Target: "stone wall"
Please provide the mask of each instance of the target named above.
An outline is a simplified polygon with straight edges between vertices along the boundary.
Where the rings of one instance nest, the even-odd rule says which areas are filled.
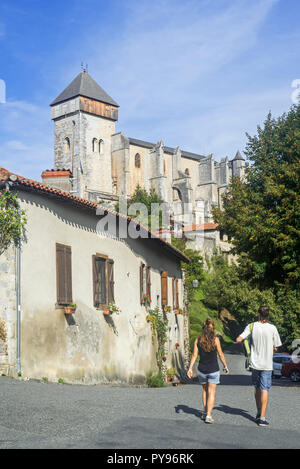
[[[10,247],[5,253],[0,256],[0,374],[11,376],[16,376],[16,302],[16,251],[14,247]]]

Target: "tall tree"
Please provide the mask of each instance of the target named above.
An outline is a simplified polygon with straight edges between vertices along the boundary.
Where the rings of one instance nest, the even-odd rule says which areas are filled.
[[[294,289],[299,287],[300,271],[300,186],[299,178],[300,172],[300,106],[293,106],[288,113],[276,119],[269,114],[263,127],[257,127],[257,134],[253,137],[248,136],[248,141],[245,153],[250,163],[247,168],[245,182],[235,177],[223,199],[224,211],[215,210],[215,219],[219,224],[233,239],[234,253],[238,254],[239,263],[242,271],[246,278],[250,279],[260,287],[288,287]]]

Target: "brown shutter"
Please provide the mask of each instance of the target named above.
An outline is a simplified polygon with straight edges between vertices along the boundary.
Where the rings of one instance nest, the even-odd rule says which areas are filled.
[[[102,258],[97,258],[97,270],[98,274],[99,290],[99,303],[104,306],[107,302],[107,274],[106,263],[106,259]]]
[[[144,293],[144,264],[141,263],[140,266],[140,301],[142,302],[143,297]]]
[[[148,264],[147,266],[146,271],[146,292],[151,298],[151,268]]]
[[[176,307],[175,304],[175,279],[176,278],[172,277],[172,301],[173,309],[177,308]]]
[[[57,284],[57,303],[63,305],[71,303],[73,301],[72,294],[72,272],[71,251],[71,247],[63,245],[56,243],[56,262]]]
[[[179,308],[179,300],[178,285],[178,280],[176,277],[175,282],[175,308]]]
[[[162,306],[164,306],[168,305],[168,272],[164,271],[161,274],[161,298]]]
[[[97,258],[94,254],[92,257],[92,261],[93,281],[93,303],[95,307],[98,307],[99,305],[99,282],[98,273],[97,262]]]
[[[110,259],[109,258],[107,262],[108,274],[108,303],[114,302],[114,261]]]

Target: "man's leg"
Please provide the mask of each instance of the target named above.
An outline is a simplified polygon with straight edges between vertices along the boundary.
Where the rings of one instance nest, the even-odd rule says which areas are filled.
[[[255,387],[254,388],[254,394],[256,403],[257,411],[257,415],[260,416],[261,414],[261,405],[262,407],[261,400],[261,393],[259,388]]]
[[[268,401],[268,391],[266,390],[261,389],[260,391],[260,395],[261,409],[260,418],[263,419],[265,418]]]

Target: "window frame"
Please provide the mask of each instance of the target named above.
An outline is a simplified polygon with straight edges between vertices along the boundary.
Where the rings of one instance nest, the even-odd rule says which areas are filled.
[[[93,304],[95,308],[99,309],[103,309],[111,303],[115,303],[115,292],[114,285],[115,287],[114,274],[114,260],[109,258],[107,255],[97,253],[92,256],[93,287]],[[105,302],[103,303],[96,301],[97,287],[96,268],[96,264],[98,258],[105,263]],[[102,283],[98,280],[98,285]]]

